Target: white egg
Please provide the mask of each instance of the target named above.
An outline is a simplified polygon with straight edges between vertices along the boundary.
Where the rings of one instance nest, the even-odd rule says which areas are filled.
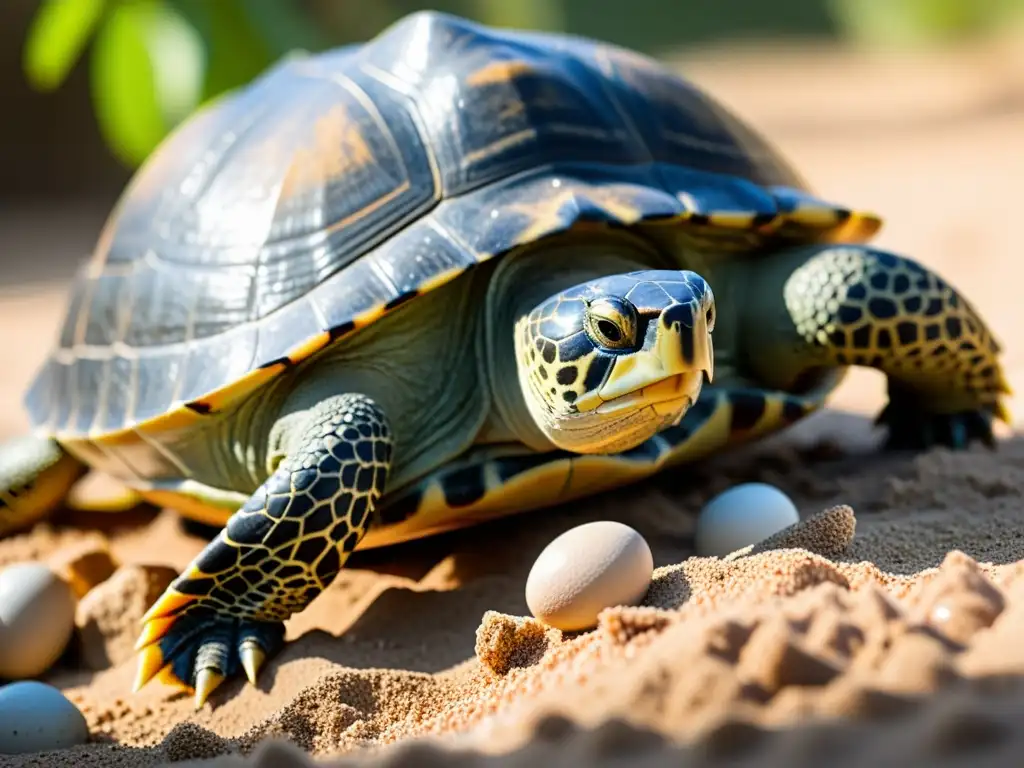
[[[723,557],[737,550],[759,542],[799,521],[799,514],[795,505],[787,495],[773,486],[762,483],[746,483],[734,487],[720,494],[706,504],[699,516],[694,539],[698,555]]]
[[[60,657],[72,636],[74,628],[75,601],[71,586],[42,563],[28,562],[10,565],[0,571],[0,678],[16,679],[29,678],[42,674]]]
[[[0,754],[20,754],[62,749],[85,743],[89,736],[87,723],[81,712],[55,687],[36,681],[21,681],[0,687]]]
[[[572,528],[556,538],[540,553],[529,574],[525,589],[526,602],[533,615],[544,623],[565,631],[589,629],[596,625],[598,613],[605,608],[618,605],[635,605],[643,599],[649,587],[653,572],[653,556],[647,543],[639,533],[627,525],[611,521],[597,521]]]

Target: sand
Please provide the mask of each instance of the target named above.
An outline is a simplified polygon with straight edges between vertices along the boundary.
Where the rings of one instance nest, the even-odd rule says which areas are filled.
[[[358,556],[329,589],[287,627],[291,644],[264,670],[258,687],[229,681],[198,714],[189,697],[152,683],[133,696],[130,646],[142,611],[166,578],[199,551],[210,533],[185,524],[170,510],[138,510],[116,515],[66,510],[23,534],[0,541],[0,565],[23,559],[46,560],[75,575],[81,629],[73,647],[46,677],[83,710],[93,735],[91,743],[62,753],[0,758],[0,768],[29,766],[292,765],[631,765],[1009,765],[1024,746],[1018,727],[1024,705],[1024,440],[1007,429],[996,451],[881,454],[869,418],[882,403],[878,377],[858,373],[835,396],[830,410],[780,438],[584,502]],[[1002,338],[1010,380],[1020,391],[1024,361],[1012,335],[1020,321],[1019,274],[1018,180],[1024,177],[1022,67],[995,54],[976,51],[904,64],[889,72],[879,108],[878,62],[818,52],[758,59],[706,57],[695,64],[701,78],[773,137],[819,187],[883,210],[892,223],[879,242],[936,267],[973,299]],[[638,529],[651,545],[657,569],[643,606],[607,609],[592,632],[562,634],[529,618],[522,589],[532,561],[553,537],[573,526],[597,519],[618,519]],[[697,511],[713,494],[744,480],[771,482],[791,495],[802,514],[799,526],[736,556],[720,559],[694,557],[693,534]],[[25,357],[0,385],[13,404],[60,315],[60,286],[39,286],[0,302],[0,342],[24,350]],[[0,413],[0,436],[16,433],[24,419],[14,408]],[[926,87],[936,77],[956,69],[950,88]],[[815,72],[802,90],[791,87],[807,71]]]

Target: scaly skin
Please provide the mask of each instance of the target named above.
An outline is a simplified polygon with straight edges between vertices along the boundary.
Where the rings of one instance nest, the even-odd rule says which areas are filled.
[[[770,294],[743,306],[743,327],[748,330],[747,351],[757,370],[770,378],[789,374],[794,381],[803,372],[830,366],[867,366],[886,374],[890,401],[878,418],[889,428],[888,447],[921,449],[940,444],[959,449],[976,439],[992,444],[992,419],[1010,420],[1003,397],[1010,393],[999,358],[1000,346],[983,320],[958,291],[933,272],[907,258],[863,245],[835,245],[794,251],[767,258],[766,266],[751,269],[751,287]],[[759,348],[757,334],[773,334],[774,338]],[[774,285],[781,281],[781,291],[774,293]],[[777,385],[793,384],[776,380]]]
[[[290,454],[144,616],[145,625],[136,647],[141,653],[135,690],[160,673],[163,680],[194,691],[197,710],[225,678],[236,674],[240,665],[253,684],[261,664],[283,646],[284,620],[303,609],[331,583],[368,528],[387,479],[393,446],[387,417],[368,396],[345,393],[323,401],[309,413],[308,425]]]

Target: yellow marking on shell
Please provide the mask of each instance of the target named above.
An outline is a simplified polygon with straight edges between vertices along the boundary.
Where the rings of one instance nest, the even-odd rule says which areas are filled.
[[[193,400],[196,404],[206,407],[211,414],[221,412],[263,386],[288,368],[287,364],[280,362],[271,366],[253,369],[239,378],[229,385],[213,391]],[[138,425],[148,427],[162,417],[157,418]],[[159,426],[154,431],[162,431]],[[201,418],[203,414],[196,414]]]
[[[418,292],[422,294],[428,293],[448,283],[463,274],[467,268],[463,267],[456,267],[443,271],[422,282],[417,288]]]
[[[853,211],[845,220],[834,208],[821,206],[800,208],[792,214],[780,212],[772,219],[760,222],[755,211],[700,211],[698,205],[681,191],[678,196],[685,206],[692,209],[670,217],[664,217],[644,222],[644,227],[659,228],[681,228],[681,234],[686,234],[694,218],[702,217],[709,223],[705,229],[718,229],[738,233],[749,232],[754,238],[740,250],[752,250],[761,239],[768,238],[788,225],[803,229],[809,229],[825,235],[807,233],[814,240],[824,239],[829,242],[864,243],[872,239],[882,227],[883,219],[874,213],[863,211]],[[718,243],[713,232],[706,235],[711,246],[725,247],[725,243]]]
[[[526,128],[507,135],[487,146],[471,152],[464,153],[460,163],[465,166],[471,166],[511,148],[533,140],[537,134],[536,130],[532,128]]]
[[[313,122],[311,141],[308,146],[301,146],[293,151],[290,165],[281,185],[282,197],[290,197],[314,189],[318,191],[324,188],[325,182],[373,165],[377,162],[371,148],[363,134],[360,122],[352,118],[344,104],[335,104]]]
[[[848,219],[832,231],[829,239],[835,242],[860,243],[865,243],[872,239],[881,229],[884,223],[883,218],[873,213],[864,211],[853,211]]]
[[[514,81],[519,76],[533,72],[534,68],[529,62],[518,60],[501,60],[491,62],[474,72],[466,78],[466,84],[473,87],[507,83]]]
[[[179,431],[191,429],[194,425],[203,420],[204,415],[183,405],[179,405],[158,416],[141,422],[135,427],[123,432],[137,432],[149,435]],[[102,438],[104,444],[116,445],[118,441],[118,433],[110,433]],[[215,410],[212,405],[199,398],[199,403],[210,407],[211,413]],[[124,434],[125,442],[132,442],[132,434]]]
[[[331,343],[331,334],[325,330],[295,345],[286,354],[289,363],[281,362],[265,367],[253,369],[230,384],[189,401],[210,414],[216,414],[229,408],[263,386],[288,368],[289,364],[297,364],[311,357]],[[108,446],[134,446],[143,440],[137,433],[142,431],[151,436],[192,428],[208,416],[182,404],[154,417],[119,429],[92,435],[92,442]],[[374,323],[390,311],[383,301],[354,317],[352,333]],[[420,294],[441,286],[461,275],[466,270],[458,266],[436,275],[416,288]],[[73,430],[41,430],[45,434],[54,436],[71,444],[83,443],[82,436]],[[197,511],[195,519],[208,517],[203,511]],[[185,498],[173,493],[168,499]],[[102,464],[110,463],[103,459]]]
[[[94,439],[106,445],[130,445],[139,441],[138,431],[151,436],[189,429],[212,414],[219,413],[258,389],[287,369],[288,363],[278,362],[270,366],[253,369],[229,385],[196,398],[191,401],[199,410],[182,405],[132,426],[100,435]],[[292,365],[311,357],[330,343],[330,335],[326,330],[300,342],[285,354]]]
[[[842,222],[843,218],[837,210],[832,206],[817,204],[801,203],[794,210],[784,214],[787,221],[814,228],[828,229],[836,226]]]
[[[643,217],[642,211],[624,190],[617,190],[613,185],[605,187],[590,187],[581,190],[572,188],[558,187],[558,191],[551,195],[535,201],[517,203],[504,207],[509,214],[518,214],[526,216],[530,222],[515,239],[515,244],[525,244],[534,242],[546,235],[565,228],[566,222],[560,210],[568,203],[578,197],[584,197],[596,204],[612,218],[622,224],[634,224]]]
[[[387,307],[386,303],[380,303],[356,315],[353,319],[354,331],[371,325],[387,313]]]
[[[326,329],[320,333],[315,335],[291,348],[287,353],[287,357],[292,363],[296,364],[311,357],[318,352],[325,348],[331,342],[331,335]]]
[[[756,215],[754,212],[727,211],[723,212],[714,212],[708,215],[708,221],[714,226],[730,229],[749,229],[753,227]]]
[[[526,112],[526,108],[522,101],[517,100],[510,101],[505,105],[497,115],[498,120],[502,122],[523,116]]]
[[[361,209],[329,225],[322,230],[325,233],[337,232],[347,227],[354,222],[361,220],[372,213],[388,204],[393,200],[408,192],[411,187],[410,182],[406,180],[392,190],[384,194]]]
[[[190,428],[204,416],[181,404],[170,408],[166,411],[152,418],[143,420],[118,429],[89,435],[90,440],[94,443],[111,447],[135,445],[142,439],[135,433],[140,430],[152,435]],[[54,435],[69,442],[84,442],[81,434],[73,431],[58,431]],[[206,405],[204,398],[200,398]]]

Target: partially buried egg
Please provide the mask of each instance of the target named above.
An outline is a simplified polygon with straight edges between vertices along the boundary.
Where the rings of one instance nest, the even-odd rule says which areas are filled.
[[[733,487],[708,502],[700,514],[695,533],[695,546],[698,554],[705,557],[712,556],[723,557],[735,551],[759,542],[780,531],[800,521],[797,508],[787,495],[776,487],[763,483],[745,483]]]
[[[24,562],[10,565],[0,571],[0,677],[12,679],[31,678],[43,673],[62,655],[72,635],[74,626],[75,601],[71,587],[45,565],[37,562]]]
[[[534,616],[549,625],[565,631],[576,631],[595,627],[599,612],[606,608],[618,605],[635,605],[643,599],[649,587],[653,572],[653,556],[647,543],[639,533],[629,526],[614,521],[598,521],[572,528],[556,538],[540,553],[531,570],[526,583],[525,593],[527,605]]]
[[[69,748],[86,742],[89,737],[87,721],[81,712],[56,687],[36,681],[21,681],[0,687],[0,754],[25,754]],[[42,757],[34,765],[55,765],[63,762]],[[79,764],[76,759],[69,764]]]

